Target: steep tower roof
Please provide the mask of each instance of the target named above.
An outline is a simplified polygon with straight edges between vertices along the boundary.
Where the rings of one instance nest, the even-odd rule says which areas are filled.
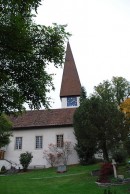
[[[80,81],[76,67],[72,52],[70,46],[69,41],[67,45],[66,54],[64,68],[62,78],[61,88],[60,93],[60,97],[75,96],[80,96],[81,92],[81,86]]]

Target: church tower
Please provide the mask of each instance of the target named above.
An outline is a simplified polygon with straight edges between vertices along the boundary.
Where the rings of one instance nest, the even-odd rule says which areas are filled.
[[[60,92],[60,96],[62,108],[67,108],[78,107],[79,105],[79,100],[81,93],[81,86],[80,81],[77,70],[73,56],[70,46],[69,42],[68,41],[66,52],[64,67],[62,78],[61,88]]]

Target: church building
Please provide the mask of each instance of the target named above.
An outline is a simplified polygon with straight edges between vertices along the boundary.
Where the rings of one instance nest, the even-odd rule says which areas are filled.
[[[73,116],[76,109],[79,105],[79,101],[81,93],[81,86],[80,81],[71,49],[68,42],[67,46],[64,66],[62,79],[60,93],[61,105],[61,109],[37,110],[33,110],[27,111],[21,115],[12,118],[13,126],[12,136],[10,138],[10,142],[4,149],[4,155],[2,159],[1,157],[0,164],[0,168],[3,164],[8,167],[13,164],[20,168],[20,164],[19,160],[20,154],[26,152],[26,151],[31,152],[33,156],[32,161],[29,168],[41,167],[50,167],[47,161],[43,156],[43,152],[48,149],[49,144],[54,144],[58,147],[61,147],[65,141],[70,141],[74,146],[76,142],[74,133],[73,124]],[[79,162],[77,152],[73,149],[72,153],[69,158],[68,164],[76,164]]]

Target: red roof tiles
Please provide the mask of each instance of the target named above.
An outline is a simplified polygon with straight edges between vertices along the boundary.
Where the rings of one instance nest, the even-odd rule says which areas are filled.
[[[29,128],[46,127],[52,127],[59,126],[72,125],[73,123],[73,116],[76,109],[74,108],[67,108],[65,109],[60,109],[42,110],[28,111],[24,113],[23,114],[16,117],[12,116],[11,119],[11,120],[13,123],[13,128]]]

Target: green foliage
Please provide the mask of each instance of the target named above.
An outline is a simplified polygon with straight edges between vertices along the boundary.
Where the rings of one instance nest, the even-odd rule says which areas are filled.
[[[20,163],[22,166],[24,171],[26,171],[28,167],[31,162],[33,157],[31,153],[27,152],[23,153],[21,153],[20,156],[19,161],[20,159]]]
[[[124,146],[130,158],[130,137],[127,137],[127,138],[124,143]]]
[[[6,168],[7,167],[3,166],[1,168],[1,173],[5,173],[6,172]]]
[[[41,0],[28,0],[27,2],[23,0],[10,0],[8,1],[0,0],[0,4],[2,5],[3,9],[2,11],[6,10],[5,11],[7,14],[7,11],[13,13],[17,13],[19,11],[21,13],[26,14],[24,13],[28,14],[33,10],[37,11],[37,9],[40,4]],[[14,9],[11,8],[14,7]]]
[[[1,95],[0,100],[0,114],[4,112],[9,114],[11,112],[19,111],[23,111],[24,109],[23,103],[27,103],[32,109],[39,109],[42,105],[48,108],[50,104],[49,103],[50,98],[46,97],[46,93],[54,89],[52,81],[52,76],[47,71],[47,67],[52,63],[57,67],[61,66],[64,60],[64,55],[65,51],[64,44],[68,38],[69,34],[65,30],[66,25],[60,25],[54,24],[51,26],[44,26],[38,25],[34,22],[33,17],[35,12],[40,4],[41,0],[30,0],[26,1],[22,0],[12,0],[8,1],[0,0],[1,7],[0,22],[0,59],[1,63],[0,68],[0,91]]]
[[[89,145],[84,141],[84,143],[79,141],[78,142],[75,147],[75,149],[77,152],[79,157],[80,163],[81,165],[85,165],[95,163],[94,152],[95,154],[95,147],[92,145],[87,146]]]
[[[124,100],[128,95],[128,91],[129,83],[125,78],[121,77],[113,77],[111,81],[105,80],[97,86],[93,87],[95,88],[95,94],[96,96],[100,96],[100,98],[101,98],[106,102],[113,102],[118,105],[120,105],[123,100],[124,102]]]
[[[91,154],[90,159],[97,150],[102,150],[104,159],[109,162],[109,154],[112,149],[116,148],[120,141],[124,142],[127,137],[129,130],[129,125],[125,116],[124,113],[119,110],[119,106],[122,101],[126,98],[128,94],[128,90],[129,82],[125,79],[121,77],[113,77],[111,81],[106,80],[101,83],[95,87],[95,93],[88,98],[86,98],[84,87],[82,89],[81,100],[80,106],[75,113],[74,118],[74,126],[75,134],[77,141],[76,149],[78,153],[80,159],[84,161],[84,157],[85,158]]]
[[[86,99],[87,95],[87,93],[84,87],[82,85],[81,90],[80,103],[80,104]]]
[[[89,119],[90,110],[92,110],[91,108],[91,104],[89,99],[84,99],[84,100],[81,104],[79,108],[78,107],[74,115],[74,132],[78,142],[76,146],[76,150],[80,159],[80,162],[85,164],[89,163],[89,161],[93,158],[94,154],[95,153],[97,149],[96,148],[97,144],[96,139],[97,130],[94,125],[92,125]],[[91,144],[90,142],[91,140]]]
[[[92,150],[92,154],[98,150],[102,150],[104,159],[109,162],[109,151],[121,141],[122,141],[126,138],[128,133],[129,127],[126,122],[124,114],[118,109],[114,102],[106,102],[98,96],[93,96],[91,97],[86,99],[80,106],[76,111],[74,115],[74,127],[75,135],[77,139],[79,148],[84,147],[84,149]]]
[[[114,96],[118,105],[120,105],[128,95],[129,90],[128,92],[129,83],[125,78],[121,77],[114,77],[113,76],[112,81]]]
[[[10,141],[9,137],[11,136],[12,123],[11,123],[5,114],[2,114],[0,117],[0,148],[3,147],[9,143]]]

